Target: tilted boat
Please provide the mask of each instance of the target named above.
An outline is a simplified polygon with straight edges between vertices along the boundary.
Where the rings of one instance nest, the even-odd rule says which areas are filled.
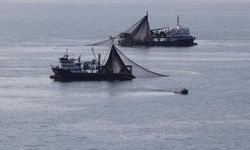
[[[110,50],[108,59],[104,65],[101,64],[101,56],[102,55],[98,54],[98,60],[94,59],[91,61],[85,61],[81,62],[81,57],[77,58],[70,58],[67,52],[66,53],[63,57],[59,58],[59,66],[52,66],[51,68],[54,74],[54,75],[50,76],[50,78],[55,80],[56,81],[89,81],[116,80],[131,80],[135,78],[135,77],[132,73],[132,66],[128,65],[125,64],[122,60],[120,56],[117,51],[118,49],[113,45],[112,45]]]
[[[175,28],[166,27],[154,29],[150,29],[150,27],[148,19],[148,12],[146,15],[135,24],[127,30],[123,32],[118,35],[118,41],[119,45],[124,46],[189,46],[198,45],[194,41],[196,38],[190,34],[189,28],[182,27],[180,24],[179,20],[179,16],[177,16],[177,27]]]

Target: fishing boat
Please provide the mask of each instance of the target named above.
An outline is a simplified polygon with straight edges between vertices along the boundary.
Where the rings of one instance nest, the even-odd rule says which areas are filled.
[[[50,78],[55,80],[56,81],[93,81],[114,80],[131,80],[135,78],[136,78],[133,74],[132,70],[132,66],[128,65],[125,64],[118,53],[118,50],[113,44],[110,49],[109,56],[105,64],[101,64],[101,56],[102,55],[98,54],[98,61],[95,56],[96,55],[93,56],[96,58],[90,61],[81,61],[81,57],[77,58],[71,58],[66,50],[66,54],[63,57],[59,58],[59,65],[57,66],[51,66],[52,71],[54,74],[50,76]],[[94,51],[92,48],[94,55]]]
[[[118,36],[118,42],[120,46],[191,46],[196,45],[198,44],[193,41],[197,38],[189,34],[190,33],[189,28],[185,27],[182,27],[180,24],[179,16],[177,16],[177,27],[175,28],[166,27],[154,29],[150,29],[150,27],[148,19],[148,12],[146,15],[135,24],[124,32],[120,33]]]

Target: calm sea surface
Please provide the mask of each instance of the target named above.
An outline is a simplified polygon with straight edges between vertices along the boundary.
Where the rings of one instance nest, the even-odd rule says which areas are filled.
[[[180,1],[174,2],[148,0],[135,2],[131,0],[124,2],[114,0],[103,2],[76,2],[7,3],[0,2],[0,150],[132,150],[250,150],[250,144],[250,25],[250,2],[244,1],[236,3],[230,2],[184,2]],[[151,27],[174,26],[177,13],[181,16],[181,24],[190,27],[192,33],[198,37],[198,46],[185,48],[161,47],[146,48],[142,47],[134,48],[120,48],[122,52],[139,64],[156,72],[171,75],[164,78],[138,78],[132,81],[120,82],[75,82],[65,83],[55,82],[49,79],[51,73],[50,64],[58,64],[57,60],[69,47],[69,53],[75,56],[81,55],[83,59],[92,59],[92,51],[85,44],[99,41],[126,29],[142,17],[148,9]],[[185,87],[190,90],[190,94],[186,96],[177,95],[171,92]],[[96,51],[105,54],[108,47],[95,47]]]

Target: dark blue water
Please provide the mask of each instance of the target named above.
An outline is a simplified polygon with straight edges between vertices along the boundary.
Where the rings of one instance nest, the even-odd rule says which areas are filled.
[[[250,102],[249,98],[250,74],[250,29],[249,25],[250,3],[246,1],[237,2],[172,2],[161,1],[157,3],[147,0],[138,2],[130,1],[123,2],[115,1],[97,2],[57,2],[49,3],[45,2],[37,3],[0,3],[0,119],[0,150],[7,150],[19,149],[24,150],[45,150],[52,149],[75,150],[118,150],[136,149],[157,150],[162,149],[181,150],[185,149],[190,150],[250,150]],[[92,58],[90,47],[84,46],[86,43],[98,41],[123,31],[143,16],[148,9],[149,11],[151,27],[170,26],[175,26],[175,17],[179,13],[182,25],[190,27],[192,33],[198,37],[198,46],[183,48],[164,47],[144,48],[120,48],[126,55],[139,64],[153,71],[170,75],[170,77],[162,78],[138,78],[132,81],[124,82],[78,82],[66,83],[54,82],[48,78],[51,74],[50,65],[57,64],[57,58],[65,52],[67,46],[71,55],[77,56],[81,54],[83,58],[88,59]],[[184,87],[190,90],[190,94],[186,96],[177,95],[171,92]],[[105,54],[108,47],[95,47],[96,51]]]

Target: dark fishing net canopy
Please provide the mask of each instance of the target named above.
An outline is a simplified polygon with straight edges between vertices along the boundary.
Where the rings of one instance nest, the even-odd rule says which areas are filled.
[[[151,41],[151,33],[149,24],[148,19],[148,14],[141,19],[135,24],[128,29],[124,32],[123,33],[131,34],[130,35],[131,39],[129,40],[132,40],[136,42],[146,42]]]
[[[104,67],[109,73],[114,73],[129,72],[126,67],[126,66],[118,53],[118,52],[115,46],[113,45],[112,44],[110,51],[108,59],[105,64]]]
[[[147,14],[136,23],[132,26],[123,32],[115,36],[110,36],[110,38],[96,43],[88,44],[85,46],[100,46],[100,45],[104,46],[111,45],[112,41],[114,41],[114,44],[118,44],[118,40],[121,39],[121,35],[125,35],[123,34],[129,35],[129,39],[126,40],[137,42],[150,42],[152,39],[151,31],[150,26],[148,20],[148,14]]]
[[[162,77],[167,75],[160,74],[149,70],[139,65],[130,59],[124,54],[116,47],[113,45],[112,45],[109,52],[109,55],[106,61],[104,67],[110,70],[108,71],[114,73],[120,73],[118,72],[125,71],[125,72],[128,70],[121,70],[125,68],[125,66],[132,66],[132,73],[135,77],[140,78],[147,78]]]

